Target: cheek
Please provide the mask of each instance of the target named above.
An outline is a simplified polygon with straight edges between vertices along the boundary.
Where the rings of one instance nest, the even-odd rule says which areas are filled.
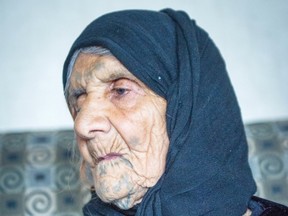
[[[93,166],[93,161],[88,150],[86,142],[77,136],[76,139],[79,151],[84,160],[91,166]]]
[[[149,112],[145,110],[140,110],[142,111],[126,113],[122,116],[121,121],[120,119],[116,122],[119,124],[115,125],[115,126],[118,131],[118,132],[124,140],[125,142],[131,149],[136,150],[144,151],[147,147],[147,142],[150,138],[146,135],[149,135],[152,129],[153,124],[151,120],[153,119],[149,116]]]
[[[141,151],[147,151],[151,142],[155,142],[155,138],[166,133],[166,123],[165,118],[166,108],[166,104],[164,100],[158,98],[146,96],[134,109],[129,111],[121,112],[121,115],[118,115],[119,118],[114,122],[118,125],[115,125],[121,135],[124,139],[126,143],[131,149]]]
[[[121,129],[119,132],[124,139],[126,144],[134,151],[147,152],[149,148],[152,143],[161,143],[161,140],[165,137],[166,131],[166,125],[165,120],[163,115],[160,111],[151,105],[150,110],[147,105],[140,111],[125,115],[122,120]]]

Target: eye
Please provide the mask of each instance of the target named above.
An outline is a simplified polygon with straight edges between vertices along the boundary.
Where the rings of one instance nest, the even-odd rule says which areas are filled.
[[[124,78],[120,78],[120,79],[114,81],[111,87],[111,89],[112,97],[116,99],[123,99],[130,95],[130,92],[133,92],[135,87],[135,83],[132,81],[128,79]]]
[[[127,109],[131,108],[136,105],[137,102],[140,102],[139,98],[143,95],[145,95],[145,93],[143,90],[136,81],[126,78],[120,78],[120,79],[113,81],[111,86],[110,87],[110,99],[113,104],[117,107],[123,109]]]
[[[123,96],[127,94],[127,92],[128,94],[130,90],[125,88],[120,88],[122,87],[118,88],[113,88],[112,90],[116,95],[117,96]]]

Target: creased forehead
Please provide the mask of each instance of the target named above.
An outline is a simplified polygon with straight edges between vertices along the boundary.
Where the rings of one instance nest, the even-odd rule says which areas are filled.
[[[75,74],[74,78],[85,73],[85,77],[89,78],[90,77],[97,72],[97,76],[101,81],[106,82],[118,79],[122,77],[128,77],[126,78],[136,79],[136,77],[130,72],[113,56],[106,56],[108,55],[103,56],[95,54],[89,54],[81,53],[77,59],[74,66],[72,74],[73,75]]]
[[[83,88],[85,89],[86,84],[91,81],[95,81],[95,78],[101,82],[106,83],[122,78],[127,78],[135,81],[138,79],[134,75],[127,70],[115,57],[111,56],[104,56],[93,54],[81,53],[77,58],[67,85],[68,87],[67,91],[68,91],[67,99],[69,99],[69,95],[71,95],[71,91],[75,91],[75,89]]]

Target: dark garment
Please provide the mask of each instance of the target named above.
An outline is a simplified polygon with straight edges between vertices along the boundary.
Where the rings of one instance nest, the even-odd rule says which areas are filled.
[[[288,216],[288,207],[262,198],[253,196],[250,202],[248,207],[250,208],[252,212],[252,216]]]
[[[112,205],[103,203],[99,205],[102,201],[98,198],[97,197],[95,193],[92,193],[92,197],[91,201],[84,206],[83,211],[84,216],[98,216],[103,215],[107,216],[118,215],[132,216],[136,215],[137,207],[136,205],[133,209],[126,210],[122,210]],[[253,196],[249,202],[248,207],[252,212],[252,216],[288,216],[288,207],[259,197]],[[100,208],[103,204],[115,209],[115,214],[108,212],[102,211],[96,208]],[[170,214],[166,216],[174,216],[174,214]],[[177,214],[177,216],[182,216],[181,214]],[[234,216],[234,214],[232,215],[228,215],[230,216]]]
[[[271,201],[257,197],[253,196],[250,202],[248,207],[251,209],[252,213],[252,215],[250,216],[288,216],[288,207]]]
[[[187,215],[194,216],[200,215],[213,216],[240,215],[244,213],[251,197],[255,192],[256,188],[248,162],[248,149],[240,111],[235,94],[227,73],[224,61],[218,49],[205,31],[196,25],[185,12],[167,9],[159,12],[140,10],[128,10],[107,14],[95,20],[82,32],[73,45],[65,62],[63,73],[63,84],[66,85],[67,69],[73,53],[80,48],[94,46],[100,46],[108,49],[130,72],[167,101],[166,126],[169,139],[169,148],[166,161],[165,172],[155,186],[149,189],[137,207],[137,216]],[[96,205],[91,206],[96,215],[124,215],[112,206],[99,201]]]

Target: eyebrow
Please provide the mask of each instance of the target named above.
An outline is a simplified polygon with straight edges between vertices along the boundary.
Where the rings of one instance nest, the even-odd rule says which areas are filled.
[[[122,78],[126,78],[131,80],[136,81],[136,77],[131,74],[130,73],[128,70],[123,69],[118,71],[113,71],[110,75],[110,76],[106,78],[104,78],[100,79],[104,82],[109,82],[117,80]]]

